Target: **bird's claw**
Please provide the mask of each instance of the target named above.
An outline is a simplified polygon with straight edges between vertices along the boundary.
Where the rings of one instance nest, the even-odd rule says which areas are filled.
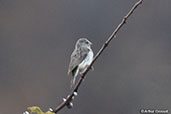
[[[94,71],[94,67],[92,66],[89,68],[93,71]]]

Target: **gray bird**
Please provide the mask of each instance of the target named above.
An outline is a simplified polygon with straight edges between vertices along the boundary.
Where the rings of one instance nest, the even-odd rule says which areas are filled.
[[[93,60],[93,56],[94,56],[93,52],[91,48],[92,43],[88,40],[85,38],[80,38],[77,42],[76,41],[75,48],[71,55],[70,62],[68,70],[68,76],[71,72],[72,73],[71,86],[72,89],[74,87],[76,78],[78,74],[82,75],[91,63]]]

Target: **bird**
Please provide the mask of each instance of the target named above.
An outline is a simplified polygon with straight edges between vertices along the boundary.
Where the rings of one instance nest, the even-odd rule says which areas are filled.
[[[70,60],[68,71],[68,74],[69,76],[71,72],[72,77],[70,86],[71,90],[75,85],[75,83],[77,75],[80,75],[78,74],[82,75],[86,70],[89,66],[93,60],[94,54],[91,48],[92,44],[87,38],[79,38],[75,45],[75,48],[71,55]]]

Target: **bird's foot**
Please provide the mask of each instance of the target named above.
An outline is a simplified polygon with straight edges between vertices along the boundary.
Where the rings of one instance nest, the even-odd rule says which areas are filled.
[[[92,66],[91,65],[90,70],[94,71],[94,67]]]
[[[85,72],[80,72],[80,76],[83,77],[83,73]]]

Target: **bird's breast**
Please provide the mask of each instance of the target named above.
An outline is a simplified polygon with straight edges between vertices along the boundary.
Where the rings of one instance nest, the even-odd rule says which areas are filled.
[[[83,61],[79,64],[79,69],[82,70],[86,69],[91,63],[93,61],[93,57],[94,55],[92,51],[89,51],[87,54],[87,55]]]

